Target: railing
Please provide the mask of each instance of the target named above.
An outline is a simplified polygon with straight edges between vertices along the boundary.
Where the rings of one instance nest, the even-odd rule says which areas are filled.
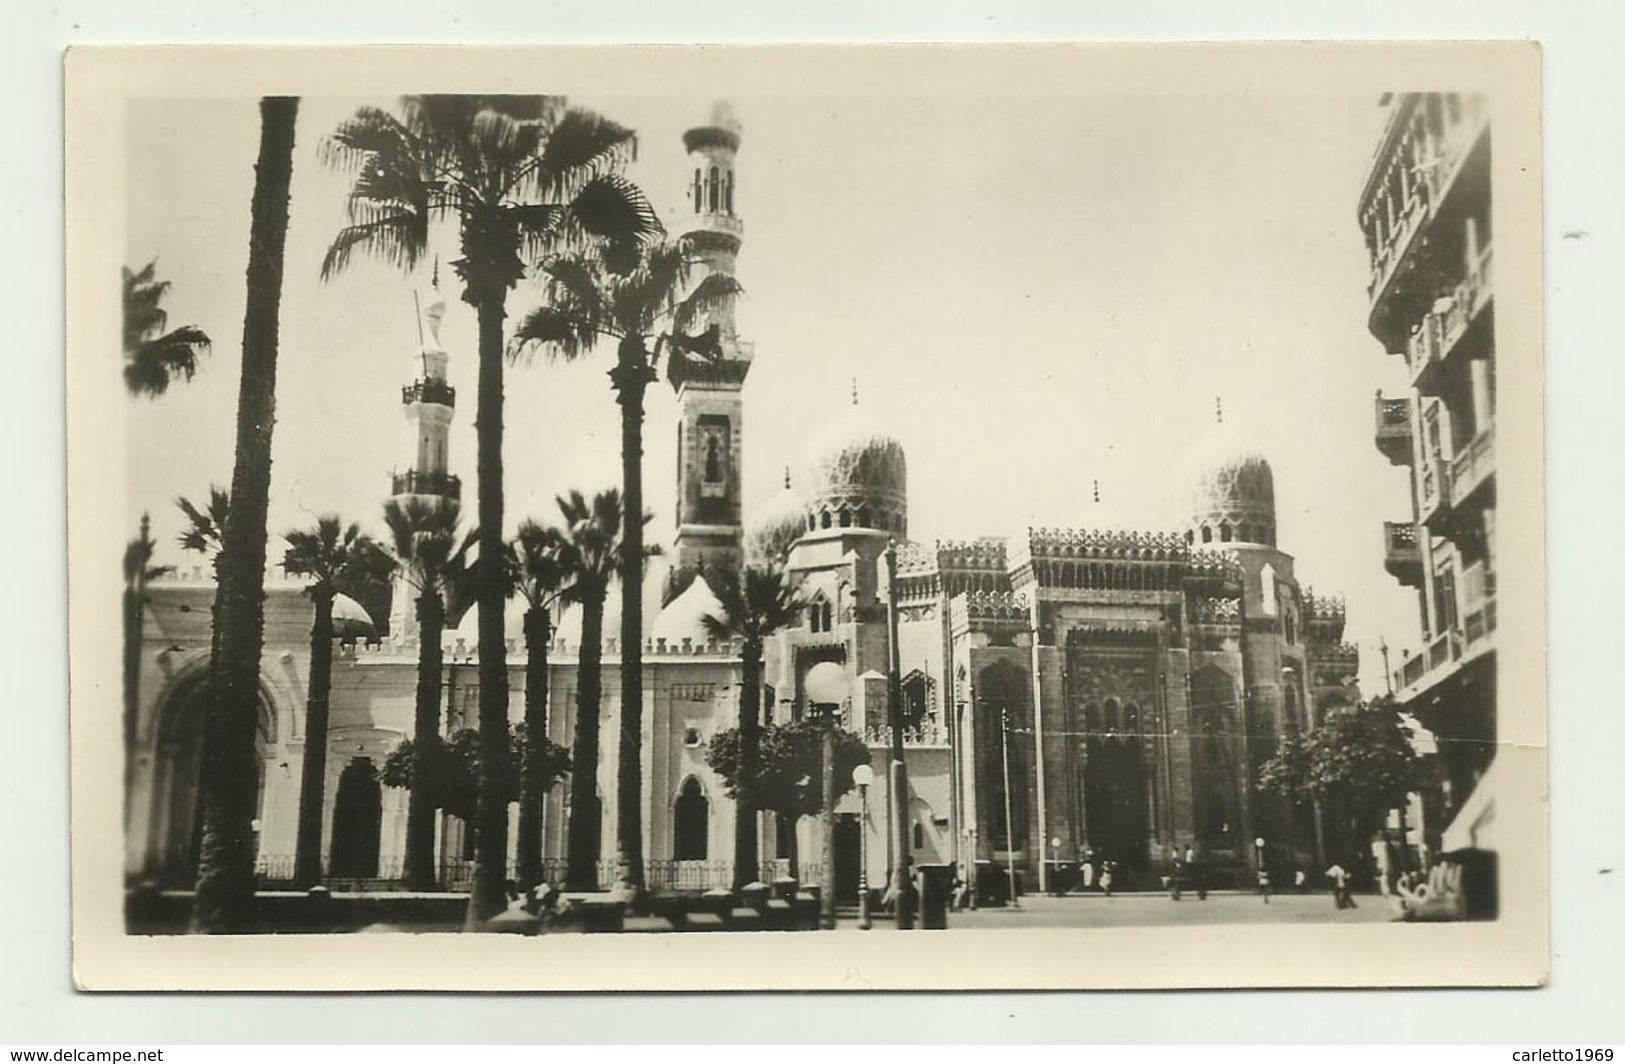
[[[449,406],[455,406],[455,388],[446,382],[430,378],[426,378],[402,387],[402,404],[427,403]]]
[[[392,474],[393,495],[409,494],[436,495],[454,499],[460,499],[460,477],[447,473],[427,473],[413,470]]]
[[[1410,429],[1410,400],[1406,398],[1386,398],[1378,391],[1376,398],[1376,414],[1378,430],[1402,429],[1408,436]]]
[[[912,746],[923,747],[948,745],[947,730],[933,720],[912,726],[906,726],[903,730],[903,743],[905,747]],[[889,725],[876,723],[867,723],[864,730],[864,739],[869,745],[889,746],[891,741],[891,729]]]
[[[683,233],[703,232],[720,232],[743,238],[744,225],[743,220],[734,215],[722,212],[705,211],[689,216],[682,224]]]
[[[1398,263],[1404,258],[1412,238],[1420,227],[1427,210],[1426,202],[1414,192],[1404,206],[1404,213],[1398,220],[1394,229],[1377,254],[1368,284],[1368,298],[1374,300],[1380,295]]]
[[[1438,455],[1434,455],[1424,461],[1419,493],[1421,516],[1424,522],[1430,519],[1441,503],[1447,496],[1447,475],[1442,466],[1442,460]]]
[[[1413,382],[1419,381],[1429,366],[1437,363],[1442,356],[1442,335],[1439,315],[1430,312],[1419,321],[1417,332],[1411,336],[1407,346],[1407,362]]]
[[[1451,464],[1451,496],[1453,505],[1460,506],[1470,497],[1495,473],[1494,429],[1492,425],[1480,433],[1464,451],[1456,456]]]
[[[1410,522],[1384,522],[1387,553],[1391,556],[1408,554],[1414,556],[1418,550],[1418,538],[1415,524]]]

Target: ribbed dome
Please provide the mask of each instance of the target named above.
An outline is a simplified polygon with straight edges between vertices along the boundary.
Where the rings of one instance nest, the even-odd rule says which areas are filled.
[[[1276,526],[1273,473],[1265,455],[1234,426],[1222,423],[1213,425],[1187,452],[1183,480],[1189,491],[1186,508],[1188,537],[1194,544],[1234,542],[1275,546]]]
[[[694,578],[682,593],[664,608],[657,617],[651,630],[651,638],[657,641],[664,639],[668,646],[679,646],[686,637],[698,646],[714,638],[706,629],[703,618],[707,616],[720,616],[723,608],[704,578]]]
[[[745,540],[747,560],[753,564],[766,564],[783,561],[797,540],[808,531],[807,519],[808,505],[802,494],[791,487],[787,476],[785,486],[753,512],[746,525]]]
[[[907,534],[907,468],[903,446],[884,426],[871,408],[859,405],[855,400],[812,440],[805,453],[803,476],[807,504],[820,527],[858,527]]]

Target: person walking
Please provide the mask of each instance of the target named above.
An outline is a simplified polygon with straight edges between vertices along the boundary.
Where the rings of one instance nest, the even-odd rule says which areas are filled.
[[[1088,850],[1082,868],[1083,886],[1085,890],[1093,889],[1095,879],[1095,858],[1093,850]]]
[[[1109,899],[1112,895],[1112,886],[1114,875],[1115,861],[1107,860],[1102,863],[1100,875],[1100,884],[1105,896]]]
[[[1339,910],[1354,906],[1348,891],[1348,873],[1340,863],[1334,863],[1325,873],[1331,884],[1334,897],[1335,908]]]
[[[1271,891],[1270,876],[1268,869],[1260,865],[1258,872],[1258,885],[1264,904],[1269,904]]]
[[[1185,871],[1187,866],[1181,861],[1176,852],[1172,865],[1171,872],[1168,878],[1168,884],[1171,900],[1176,902],[1180,901]]]

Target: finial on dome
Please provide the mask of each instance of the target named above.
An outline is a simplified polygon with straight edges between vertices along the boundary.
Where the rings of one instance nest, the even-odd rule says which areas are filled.
[[[1215,395],[1215,409],[1216,419],[1218,424],[1223,424],[1224,420],[1222,405],[1222,398]]]
[[[1100,496],[1100,488],[1098,479],[1095,479],[1093,483],[1093,501],[1098,504],[1101,501]]]
[[[852,379],[851,393],[852,397],[852,405],[855,406],[859,405],[858,381],[855,375]]]
[[[791,481],[791,474],[790,467],[787,465],[784,472],[784,487],[789,490],[792,486]]]

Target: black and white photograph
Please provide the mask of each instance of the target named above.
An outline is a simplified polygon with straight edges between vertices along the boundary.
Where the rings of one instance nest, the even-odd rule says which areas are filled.
[[[861,962],[865,989],[1535,985],[1547,975],[1538,48],[1502,45],[331,50],[87,49],[68,60],[68,425],[75,973],[87,989],[838,989]]]

